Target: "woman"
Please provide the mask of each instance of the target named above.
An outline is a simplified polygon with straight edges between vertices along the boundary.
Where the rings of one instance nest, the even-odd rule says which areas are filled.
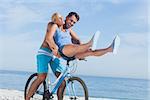
[[[66,30],[66,29],[63,28],[64,23],[63,18],[59,13],[54,13],[52,17],[52,22],[51,22],[48,24],[47,33],[44,41],[42,45],[42,47],[46,48],[50,48],[55,56],[60,57],[60,56],[67,60],[71,58],[76,58],[81,59],[88,56],[100,56],[105,54],[109,52],[113,52],[113,48],[115,41],[107,48],[103,49],[92,50],[90,49],[93,43],[93,40],[94,36],[88,43],[82,44],[73,44],[71,40],[72,36],[73,32],[74,33],[71,29],[71,28]]]

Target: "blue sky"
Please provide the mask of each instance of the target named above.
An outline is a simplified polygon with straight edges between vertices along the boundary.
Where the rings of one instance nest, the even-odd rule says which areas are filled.
[[[47,23],[51,20],[51,15],[55,12],[59,12],[65,17],[69,12],[73,11],[77,12],[80,16],[80,21],[72,29],[79,35],[80,39],[84,42],[88,41],[97,30],[101,30],[101,35],[99,39],[97,48],[103,48],[108,47],[117,33],[121,37],[121,45],[119,51],[117,55],[109,54],[99,57],[88,57],[86,62],[78,62],[79,68],[78,66],[77,74],[91,75],[100,76],[121,77],[138,78],[142,78],[147,79],[148,77],[148,59],[148,49],[149,45],[148,36],[148,0],[72,0],[68,1],[62,0],[37,0],[39,1],[33,0],[28,1],[24,0],[1,0],[0,7],[0,49],[0,69],[18,70],[25,71],[36,71],[36,54],[43,40],[45,34]]]

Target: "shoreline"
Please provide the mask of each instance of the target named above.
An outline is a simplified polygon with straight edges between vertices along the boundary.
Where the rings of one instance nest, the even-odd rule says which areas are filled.
[[[0,100],[24,100],[24,92],[19,90],[9,89],[0,89]],[[117,99],[113,99],[105,98],[101,98],[89,97],[89,100],[119,100]],[[39,100],[41,99],[37,99],[35,100]],[[55,94],[54,97],[56,96]],[[66,95],[65,97],[67,97]],[[56,100],[55,98],[54,100]]]

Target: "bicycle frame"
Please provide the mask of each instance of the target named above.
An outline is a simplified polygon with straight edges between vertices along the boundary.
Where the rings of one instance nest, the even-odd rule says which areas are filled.
[[[59,77],[53,83],[50,83],[48,82],[50,78],[49,77],[47,77],[48,80],[47,81],[46,83],[47,83],[47,90],[49,90],[49,87],[51,85],[51,86],[54,86],[53,88],[51,89],[50,94],[52,95],[53,94],[56,92],[56,91],[59,87],[63,81],[63,80],[65,80],[66,77],[68,80],[71,77],[71,71],[69,70],[70,68],[69,68],[69,64],[66,64],[66,68],[64,72],[60,74]],[[67,84],[66,85],[67,86]],[[49,72],[48,73],[49,73]],[[55,86],[54,85],[55,85]]]
[[[78,60],[78,59],[73,60],[73,61],[71,60],[67,61],[67,63],[65,69],[60,74],[57,78],[57,79],[50,81],[50,79],[51,79],[49,75],[50,75],[49,69],[47,75],[47,76],[45,80],[43,82],[38,88],[35,94],[36,95],[32,95],[32,98],[37,97],[38,97],[38,94],[42,96],[43,99],[52,99],[54,98],[53,94],[56,93],[57,90],[65,80],[65,84],[66,82],[64,89],[66,90],[61,92],[65,92],[62,94],[60,94],[60,96],[67,95],[69,95],[65,97],[65,99],[68,98],[72,99],[76,99],[81,97],[82,99],[82,94],[84,98],[85,96],[85,100],[88,100],[88,90],[86,85],[82,79],[78,77],[74,76],[72,76],[72,72],[73,74],[76,70],[77,66],[77,62],[74,62]],[[35,73],[31,75],[28,79],[26,83],[25,88],[24,97],[26,97],[29,91],[28,90],[31,86],[33,82],[34,79],[38,77],[38,73]],[[52,60],[53,61],[56,57],[50,53],[47,52],[43,50],[38,51],[38,54],[42,54],[52,57],[52,58],[48,65],[49,65],[50,68],[50,64]],[[72,64],[68,63],[71,61]],[[80,92],[81,90],[82,92],[82,93]],[[66,63],[66,60],[65,61]]]
[[[50,91],[50,94],[52,95],[52,94],[54,94],[59,87],[63,81],[63,80],[65,80],[66,77],[68,77],[68,78],[71,77],[71,74],[70,73],[71,71],[69,71],[69,61],[67,61],[66,68],[64,72],[60,74],[59,77],[55,80],[55,82],[51,84],[48,82],[48,79],[50,79],[47,74],[47,75],[46,85],[47,87],[46,87],[47,89],[46,90],[49,90],[49,87],[51,85],[55,87],[53,89],[51,89],[52,91]],[[45,55],[52,57],[52,60],[54,60],[56,57],[53,54],[51,54],[43,50],[39,50],[39,54],[45,54]],[[49,72],[48,72],[49,75]],[[66,85],[67,86],[67,84]],[[56,85],[55,84],[56,84]],[[54,85],[55,85],[55,86]]]

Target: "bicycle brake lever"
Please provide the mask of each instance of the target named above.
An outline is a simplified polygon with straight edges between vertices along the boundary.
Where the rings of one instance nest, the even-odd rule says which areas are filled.
[[[88,60],[84,59],[82,60],[86,61]]]
[[[80,60],[87,61],[84,57],[83,59],[78,59]]]

